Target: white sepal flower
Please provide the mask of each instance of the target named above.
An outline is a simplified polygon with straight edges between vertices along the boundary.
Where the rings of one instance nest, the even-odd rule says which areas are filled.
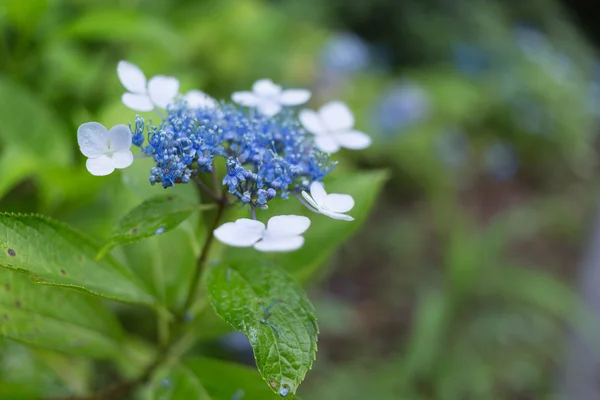
[[[131,165],[134,157],[130,149],[132,142],[132,134],[130,130],[127,126],[121,124],[113,127],[108,131],[102,124],[95,122],[89,122],[81,125],[78,129],[77,133],[79,146],[82,153],[88,158],[86,166],[88,170],[92,175],[99,176],[109,175],[116,168],[122,169]]]
[[[122,94],[122,101],[125,106],[137,111],[150,111],[157,107],[164,109],[179,93],[179,82],[176,78],[160,75],[155,76],[148,81],[145,75],[140,68],[133,64],[126,61],[119,61],[117,68],[118,79],[129,92]]]
[[[343,213],[350,211],[354,206],[354,200],[351,195],[343,194],[329,194],[325,191],[324,186],[321,182],[313,182],[310,187],[310,196],[306,191],[302,191],[302,195],[309,204],[318,212],[334,219],[350,221],[354,220],[354,218]]]
[[[371,143],[371,139],[367,134],[353,129],[354,123],[354,118],[350,110],[344,103],[338,101],[334,101],[326,104],[321,107],[318,112],[307,109],[302,110],[299,114],[299,119],[306,130],[315,135],[316,145],[323,151],[329,153],[333,153],[338,151],[342,147],[355,150],[362,149],[369,147]]]
[[[236,92],[232,94],[232,100],[236,103],[248,107],[255,107],[263,116],[271,117],[279,113],[284,106],[294,106],[302,104],[308,101],[311,95],[310,91],[303,89],[289,89],[283,90],[281,86],[274,84],[270,79],[261,79],[254,83],[251,91]]]
[[[304,244],[304,239],[301,235],[307,230],[310,225],[310,221],[307,217],[292,215],[283,215],[270,218],[266,227],[262,222],[245,218],[239,219],[234,222],[228,222],[215,229],[214,234],[218,240],[230,246],[237,247],[248,247],[252,246],[257,250],[264,252],[286,252],[299,249]]]
[[[188,105],[192,108],[210,108],[208,109],[217,108],[218,104],[217,100],[216,100],[205,93],[199,90],[192,90],[188,92],[184,97]]]

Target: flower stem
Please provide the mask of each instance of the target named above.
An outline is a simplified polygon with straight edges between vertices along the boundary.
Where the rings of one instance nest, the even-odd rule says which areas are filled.
[[[183,308],[183,313],[180,315],[183,317],[193,304],[196,299],[198,291],[200,287],[200,282],[202,273],[205,268],[205,266],[210,248],[214,238],[214,230],[218,227],[225,208],[227,204],[225,195],[218,201],[217,212],[214,221],[208,232],[208,235],[199,255],[193,277],[191,278],[187,298]]]
[[[202,180],[195,176],[193,179],[200,191],[204,193],[210,197],[213,201],[217,203],[221,203],[223,201],[221,197],[215,194]]]

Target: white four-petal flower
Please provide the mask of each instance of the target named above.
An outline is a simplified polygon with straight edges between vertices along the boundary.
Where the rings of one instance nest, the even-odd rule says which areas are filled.
[[[133,64],[126,61],[119,61],[117,68],[117,72],[119,79],[123,85],[129,92],[122,94],[122,101],[125,106],[137,111],[150,111],[157,107],[164,108],[179,94],[179,82],[176,78],[160,75],[155,76],[148,81],[145,75],[140,68]]]
[[[133,155],[130,149],[132,142],[132,134],[129,128],[123,124],[112,127],[109,131],[101,124],[96,122],[83,123],[79,128],[77,133],[78,143],[81,151],[88,159],[85,166],[92,175],[101,176],[107,175],[113,172],[115,168],[125,168],[131,165],[133,161]]]
[[[281,86],[274,84],[270,79],[262,79],[257,81],[253,84],[252,91],[235,92],[231,95],[234,102],[247,107],[256,107],[259,112],[265,116],[271,117],[279,113],[283,106],[294,106],[302,104],[308,101],[311,95],[310,91],[303,89],[289,89],[283,90]]]
[[[301,235],[307,230],[310,225],[310,221],[307,217],[292,215],[283,215],[270,218],[266,227],[262,222],[245,218],[239,219],[234,222],[228,222],[215,229],[214,234],[217,239],[230,246],[237,247],[248,247],[252,246],[257,250],[264,252],[286,252],[299,249],[304,244],[304,239]]]
[[[315,208],[315,211],[335,219],[350,221],[354,220],[354,218],[348,215],[344,214],[352,209],[354,205],[354,200],[351,195],[343,194],[329,194],[325,191],[324,186],[321,182],[313,182],[310,187],[310,196],[306,191],[302,191],[302,195],[311,206]]]
[[[352,129],[354,125],[354,118],[350,110],[344,103],[338,101],[334,101],[326,104],[321,107],[318,112],[307,109],[302,110],[299,115],[300,121],[306,130],[315,135],[316,145],[323,151],[329,153],[333,153],[338,151],[342,147],[355,150],[367,148],[371,143],[371,138],[365,133]]]

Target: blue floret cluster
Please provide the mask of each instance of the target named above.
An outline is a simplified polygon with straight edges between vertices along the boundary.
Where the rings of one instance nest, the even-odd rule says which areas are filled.
[[[150,184],[160,183],[165,188],[189,181],[204,172],[212,172],[217,159],[224,159],[227,171],[223,181],[228,191],[243,203],[261,209],[266,209],[268,201],[276,197],[288,198],[291,193],[297,193],[308,188],[313,181],[322,181],[324,176],[331,172],[335,165],[326,154],[315,147],[313,135],[307,135],[292,112],[288,110],[269,118],[232,104],[222,103],[216,108],[191,108],[184,100],[173,102],[167,109],[167,116],[158,127],[138,116],[131,127],[133,144],[141,148],[144,154],[152,157],[157,164],[150,170]]]

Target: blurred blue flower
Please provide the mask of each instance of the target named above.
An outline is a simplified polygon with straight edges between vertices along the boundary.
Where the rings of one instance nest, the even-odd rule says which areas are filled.
[[[374,114],[379,130],[388,136],[398,133],[398,131],[408,126],[424,119],[429,115],[430,109],[430,99],[428,93],[416,83],[409,81],[405,81],[396,84],[386,93],[376,106]]]
[[[536,63],[558,82],[563,83],[567,80],[574,70],[572,59],[565,53],[557,50],[552,44],[545,34],[535,28],[520,24],[515,29],[515,39],[523,54],[530,60]]]
[[[468,77],[476,77],[480,76],[490,68],[491,62],[489,55],[480,48],[475,45],[464,43],[458,43],[453,46],[453,57],[454,63],[458,70]]]
[[[327,71],[335,73],[353,73],[361,70],[367,67],[371,61],[371,56],[369,48],[366,42],[358,36],[349,32],[342,32],[333,35],[325,44],[321,52],[321,65]]]
[[[540,55],[552,53],[553,51],[552,47],[545,34],[539,30],[529,25],[521,23],[516,25],[513,31],[516,42],[524,55],[532,59],[537,61]]]
[[[463,132],[459,130],[446,130],[438,138],[436,142],[436,151],[443,164],[452,167],[459,167],[467,162],[469,146],[468,136]]]
[[[484,157],[485,170],[490,174],[493,179],[500,181],[506,181],[514,177],[518,169],[518,158],[513,146],[506,142],[500,141],[496,141],[486,150]]]

